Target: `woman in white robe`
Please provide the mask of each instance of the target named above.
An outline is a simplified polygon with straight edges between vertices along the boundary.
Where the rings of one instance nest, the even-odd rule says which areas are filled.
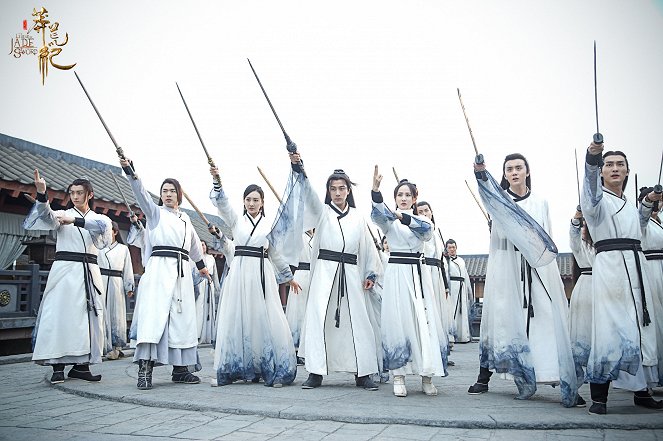
[[[113,221],[113,243],[101,250],[99,257],[99,264],[101,271],[103,284],[106,288],[105,295],[106,314],[105,315],[106,329],[105,346],[107,351],[106,358],[110,361],[124,356],[121,350],[127,345],[127,336],[126,297],[132,297],[134,289],[134,276],[131,258],[128,247],[121,242],[121,237],[118,238],[119,232],[119,225]]]
[[[295,350],[292,338],[279,297],[278,284],[289,282],[292,290],[299,290],[299,285],[292,281],[293,277],[290,268],[276,249],[270,246],[267,236],[271,228],[264,215],[264,193],[258,185],[249,185],[244,193],[244,212],[241,217],[236,214],[221,186],[217,168],[211,168],[211,174],[216,179],[210,198],[218,210],[219,215],[231,230],[235,249],[229,272],[224,283],[219,310],[214,362],[217,386],[225,386],[237,380],[258,382],[260,378],[264,378],[264,385],[278,387],[290,384],[294,381],[297,369]]]
[[[74,365],[67,375],[89,381],[100,381],[101,375],[90,374],[89,364],[101,363],[104,337],[104,312],[103,297],[104,289],[97,260],[98,251],[111,242],[111,222],[109,218],[90,210],[93,200],[92,184],[86,179],[76,179],[67,189],[71,207],[64,210],[52,210],[47,198],[45,181],[35,169],[35,183],[37,190],[37,200],[23,223],[25,230],[47,230],[56,232],[56,256],[50,271],[33,332],[33,350],[32,359],[36,364],[53,366],[52,384],[64,382],[64,366],[69,363]]]
[[[394,198],[398,207],[395,212],[389,209],[383,201],[379,188],[382,178],[376,165],[373,179],[371,220],[385,233],[389,244],[390,257],[384,272],[384,281],[382,297],[382,342],[384,353],[384,367],[390,370],[394,376],[394,394],[398,397],[406,397],[405,374],[421,375],[422,389],[426,395],[437,395],[437,390],[432,381],[432,376],[446,376],[447,346],[446,330],[442,331],[443,336],[438,335],[441,321],[436,303],[430,272],[425,270],[423,251],[425,241],[431,240],[433,233],[432,225],[428,218],[413,215],[417,194],[416,185],[402,180],[394,191]]]
[[[571,293],[569,316],[570,337],[579,388],[584,383],[585,371],[590,351],[591,343],[592,315],[592,269],[595,256],[595,252],[591,241],[591,237],[582,217],[582,212],[577,211],[571,222],[569,233],[570,237],[570,247],[577,264],[580,269],[580,274]]]
[[[142,252],[145,257],[149,256],[138,289],[133,319],[136,332],[136,348],[133,361],[139,366],[137,386],[140,390],[152,389],[152,370],[154,366],[173,365],[172,382],[196,385],[201,380],[188,370],[190,365],[195,372],[201,369],[197,349],[198,340],[195,313],[195,301],[193,281],[188,261],[192,259],[203,276],[208,274],[203,257],[200,241],[188,215],[179,208],[183,197],[180,183],[174,178],[166,178],[161,185],[159,205],[155,203],[136,174],[131,171],[129,159],[121,159],[120,163],[125,171],[129,170],[128,180],[147,221],[142,237],[143,245]]]
[[[568,304],[556,261],[557,249],[550,236],[550,220],[547,202],[531,193],[529,164],[521,154],[510,154],[504,160],[502,181],[500,186],[485,169],[485,164],[474,164],[480,196],[492,220],[492,228],[483,304],[480,337],[480,375],[475,384],[470,387],[468,394],[486,393],[491,371],[497,372],[504,378],[513,378],[519,392],[517,399],[528,399],[535,393],[537,384],[560,385],[561,403],[567,408],[577,405],[577,383],[568,330]]]
[[[301,386],[305,389],[313,389],[322,386],[323,376],[332,372],[343,372],[355,374],[355,385],[371,392],[378,389],[370,376],[379,372],[375,334],[369,314],[370,305],[367,296],[375,281],[378,269],[377,254],[365,220],[355,208],[351,180],[342,170],[336,170],[327,179],[325,200],[321,201],[298,165],[300,158],[297,153],[291,156],[292,173],[289,178],[284,205],[280,208],[274,236],[279,241],[285,237],[295,239],[284,241],[282,247],[300,250],[301,232],[315,228],[315,233],[312,243],[310,284],[302,338],[298,353],[305,358],[305,365],[310,377]]]

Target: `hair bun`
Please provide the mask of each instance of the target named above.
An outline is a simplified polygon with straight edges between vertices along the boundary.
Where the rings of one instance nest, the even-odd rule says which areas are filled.
[[[342,169],[335,169],[333,172],[333,174],[345,174],[344,170]]]

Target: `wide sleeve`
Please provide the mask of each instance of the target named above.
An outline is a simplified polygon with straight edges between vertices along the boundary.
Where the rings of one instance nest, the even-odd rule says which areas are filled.
[[[603,192],[600,171],[601,155],[591,155],[587,151],[585,163],[585,173],[581,195],[581,207],[584,216],[595,220],[598,218],[601,205],[600,202],[603,196]]]
[[[504,191],[487,170],[482,176],[477,179],[480,197],[493,222],[493,235],[498,229],[516,246],[532,267],[540,267],[548,264],[556,258],[558,250],[552,239],[544,229]]]
[[[303,238],[304,232],[317,227],[324,210],[324,206],[311,186],[308,178],[301,173],[292,170],[289,176],[287,184],[271,230],[267,237],[271,248],[278,251],[289,265],[298,266],[300,252],[305,245]]]
[[[643,234],[647,228],[653,209],[654,203],[648,202],[644,198],[638,207],[640,224]]]
[[[405,213],[400,214],[404,217],[399,221],[408,227],[417,238],[425,242],[431,240],[433,237],[433,226],[431,222],[426,217],[410,215]]]
[[[83,228],[90,234],[92,241],[96,248],[101,249],[108,247],[112,242],[112,221],[106,216],[97,214],[93,212],[89,212],[89,215],[83,218],[84,222]]]
[[[130,253],[128,247],[123,246],[124,256],[123,279],[125,293],[135,290],[134,281],[134,276],[132,263]]]
[[[281,253],[276,249],[270,247],[268,250],[268,258],[273,266],[275,270],[277,283],[280,284],[288,282],[293,279],[293,275],[290,266],[286,261]]]
[[[386,235],[391,228],[393,222],[397,219],[395,215],[386,205],[383,200],[381,192],[375,192],[371,191],[372,202],[371,219],[383,232]]]
[[[127,178],[136,199],[147,220],[147,227],[150,229],[154,229],[159,222],[160,216],[160,209],[158,205],[153,202],[152,198],[144,187],[140,178],[130,178],[132,179]]]
[[[33,205],[23,224],[24,229],[29,230],[56,230],[60,228],[60,225],[56,217],[56,213],[62,215],[63,211],[54,212],[51,208],[49,202],[42,202],[36,201]]]
[[[579,256],[581,252],[581,225],[574,225],[573,222],[570,222],[569,233],[569,242],[572,253],[576,256]]]
[[[190,236],[191,244],[189,252],[190,259],[197,264],[198,269],[201,269],[207,266],[203,254],[201,242],[198,235],[193,227],[191,221],[187,217],[187,224],[190,229]]]
[[[237,224],[238,218],[237,214],[231,206],[229,200],[222,187],[219,189],[215,188],[210,193],[210,199],[217,209],[220,217],[230,230],[233,231]]]

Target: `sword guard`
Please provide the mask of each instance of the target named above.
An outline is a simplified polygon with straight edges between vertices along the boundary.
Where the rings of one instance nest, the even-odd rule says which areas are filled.
[[[604,140],[603,135],[600,133],[598,132],[593,135],[593,140],[594,144],[603,144]]]
[[[660,184],[658,184],[653,187],[653,191],[657,194],[659,194],[663,193],[663,186]]]
[[[297,145],[289,138],[288,137],[286,148],[288,152],[293,153],[297,153]]]
[[[478,164],[483,164],[484,162],[484,156],[481,154],[477,154],[475,158],[475,163]]]
[[[581,205],[577,205],[576,210],[576,211],[581,212],[582,212]]]

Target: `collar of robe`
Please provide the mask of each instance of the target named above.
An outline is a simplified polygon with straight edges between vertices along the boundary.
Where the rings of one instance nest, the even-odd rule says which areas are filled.
[[[169,212],[176,215],[181,218],[181,216],[182,212],[178,209],[180,208],[171,208],[164,205],[160,206]]]
[[[255,219],[247,212],[245,215],[250,221],[252,223],[254,231],[264,216],[264,215],[261,211],[260,214],[257,218],[257,220],[253,220]]]
[[[346,200],[346,205],[344,210],[340,210],[333,202],[329,202],[328,204],[338,215],[338,219],[340,219],[344,217],[348,214],[349,214],[350,207]]]
[[[72,208],[84,218],[86,217],[86,215],[92,210],[88,209],[85,213],[83,213],[75,207]]]
[[[450,256],[451,261],[452,260],[456,260],[458,256],[457,255],[455,256]]]
[[[526,194],[522,196],[515,194],[517,193],[512,192],[510,188],[506,190],[508,194],[510,194],[513,198],[514,202],[518,202],[523,200],[527,198],[531,195],[531,192],[529,188],[527,190]]]
[[[604,192],[609,194],[613,196],[623,200],[626,201],[626,196],[624,192],[622,192],[622,196],[619,196],[615,193],[610,190],[604,186],[603,185],[602,189]]]

